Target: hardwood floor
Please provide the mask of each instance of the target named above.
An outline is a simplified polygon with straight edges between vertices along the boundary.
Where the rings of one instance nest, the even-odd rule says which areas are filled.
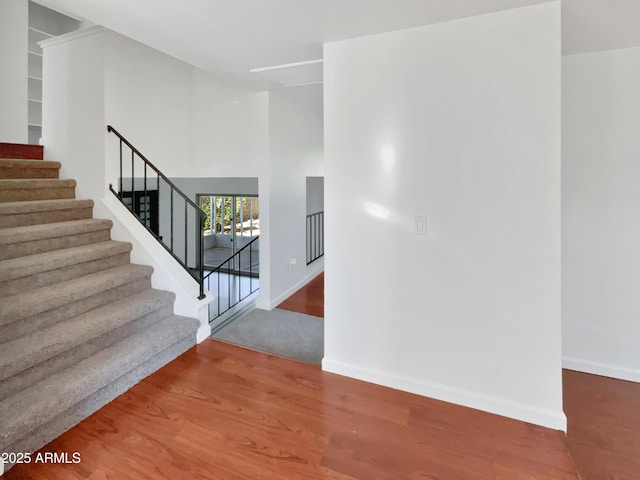
[[[640,480],[640,384],[566,370],[563,372],[564,406],[568,421],[567,443],[578,467],[585,480]]]
[[[324,273],[322,273],[290,297],[280,304],[277,308],[324,318]]]
[[[343,480],[363,479],[500,480],[560,480],[577,478],[562,433],[320,371],[318,367],[270,356],[207,339],[45,447],[42,451],[80,452],[80,464],[41,464],[17,465],[5,475],[5,480],[44,479],[48,480],[165,479],[320,479]]]

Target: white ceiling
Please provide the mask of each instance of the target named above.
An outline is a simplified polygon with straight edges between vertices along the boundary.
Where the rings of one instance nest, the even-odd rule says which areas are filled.
[[[640,0],[562,0],[563,44],[563,54],[573,54],[640,46]]]
[[[322,70],[315,68],[307,69],[307,73],[284,70],[259,74],[248,74],[249,69],[321,59],[323,43],[450,20],[545,2],[550,0],[179,0],[35,0],[39,3],[70,13],[106,27],[208,71],[215,72],[261,88],[276,84],[316,82]],[[640,0],[563,0],[563,51],[568,54],[640,45]]]

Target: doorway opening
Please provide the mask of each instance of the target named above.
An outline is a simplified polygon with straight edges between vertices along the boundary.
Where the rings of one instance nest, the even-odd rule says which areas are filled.
[[[260,233],[259,201],[257,196],[241,195],[197,194],[197,202],[206,214],[204,229],[204,258],[205,270],[210,270],[219,267],[235,254],[251,243],[251,255],[243,255],[240,261],[234,264],[235,273],[247,275],[258,276],[259,268],[259,240],[256,240]]]

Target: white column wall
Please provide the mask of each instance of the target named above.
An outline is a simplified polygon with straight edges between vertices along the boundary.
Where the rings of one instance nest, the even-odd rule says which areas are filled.
[[[60,178],[73,178],[77,179],[76,198],[91,198],[98,204],[106,194],[104,151],[106,135],[104,97],[105,79],[104,62],[105,32],[99,28],[91,28],[71,35],[75,40],[66,42],[62,36],[49,41],[43,52],[43,108],[43,142],[45,146],[45,159],[60,161],[62,165],[60,172]]]
[[[560,3],[555,2],[434,25],[333,43],[325,45],[325,351],[323,369],[554,428],[567,428],[562,408],[560,294]],[[426,216],[427,234],[418,236],[415,216]]]
[[[306,173],[309,164],[322,163],[323,156],[322,85],[305,86],[271,91],[269,95],[269,163],[260,180],[261,223],[261,242],[267,241],[269,261],[265,266],[261,256],[261,277],[265,267],[269,286],[269,291],[262,291],[256,303],[259,308],[271,310],[311,279],[321,268],[320,263],[306,267]],[[267,221],[263,223],[266,211]]]
[[[563,351],[565,367],[580,371],[640,382],[640,321],[640,296],[637,291],[640,284],[640,156],[640,89],[640,47],[563,57],[563,151],[562,184],[563,294]]]
[[[0,6],[0,142],[17,143],[28,143],[28,21],[28,0],[1,0]]]

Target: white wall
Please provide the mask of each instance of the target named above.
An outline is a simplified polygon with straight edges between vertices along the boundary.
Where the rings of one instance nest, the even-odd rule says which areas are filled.
[[[119,144],[116,137],[106,132],[106,124],[111,124],[135,145],[146,157],[170,178],[214,178],[258,177],[262,234],[267,236],[261,240],[261,294],[265,308],[272,308],[322,267],[321,261],[307,269],[305,258],[305,177],[311,173],[322,175],[322,86],[291,88],[272,94],[229,85],[202,71],[113,32],[97,28],[60,38],[48,47],[47,74],[53,76],[46,95],[54,101],[45,107],[46,122],[44,139],[48,158],[63,161],[63,174],[78,179],[78,196],[94,199],[100,210],[103,198],[112,199],[107,184],[117,185],[119,173]],[[119,218],[118,208],[109,201],[101,213]],[[129,150],[124,147],[125,173],[130,173]],[[185,228],[176,228],[175,243],[179,245]],[[167,191],[161,183],[160,205]],[[184,212],[183,204],[177,201],[176,213]],[[296,258],[296,266],[289,268],[289,258]],[[142,171],[139,163],[134,176],[140,177]],[[166,235],[164,224],[161,219],[161,234]],[[143,249],[147,243],[138,239]],[[275,225],[269,230],[270,218]]]
[[[109,40],[107,44],[105,63],[105,94],[106,120],[131,141],[134,145],[169,177],[258,177],[260,164],[268,160],[268,108],[267,93],[254,91],[224,83],[211,75],[174,58],[113,32],[108,32]],[[117,144],[110,142],[108,156],[117,155]]]
[[[132,143],[167,176],[187,176],[193,167],[193,143],[191,139],[192,126],[191,121],[191,80],[193,67],[113,32],[106,32],[105,67],[105,119]],[[109,167],[116,166],[118,142],[108,141],[107,159]],[[117,178],[118,170],[109,169],[108,178]],[[111,141],[116,137],[110,136]]]
[[[566,368],[640,382],[640,296],[637,291],[640,280],[640,137],[638,129],[640,121],[640,47],[563,57],[563,155],[562,178],[563,298],[563,353]]]
[[[0,142],[19,143],[28,143],[28,107],[27,94],[28,58],[27,52],[28,42],[28,0],[1,0],[0,6]]]
[[[261,293],[256,303],[259,308],[272,309],[312,278],[322,267],[318,264],[307,267],[305,250],[306,240],[306,174],[308,166],[323,162],[322,85],[285,88],[269,92],[269,147],[270,157],[268,165],[260,175],[261,248],[268,253],[268,261],[261,254]],[[263,276],[267,279],[268,289],[263,289]]]
[[[192,124],[194,144],[193,173],[203,177],[255,177],[259,175],[261,166],[268,161],[268,144],[269,140],[268,125],[268,93],[254,91],[234,86],[221,82],[211,75],[194,68],[192,82]]]
[[[435,25],[327,44],[325,54],[325,349],[323,369],[559,429],[567,427],[562,408],[561,373],[560,258],[560,4],[555,2]],[[427,236],[416,234],[415,216],[427,216]]]

